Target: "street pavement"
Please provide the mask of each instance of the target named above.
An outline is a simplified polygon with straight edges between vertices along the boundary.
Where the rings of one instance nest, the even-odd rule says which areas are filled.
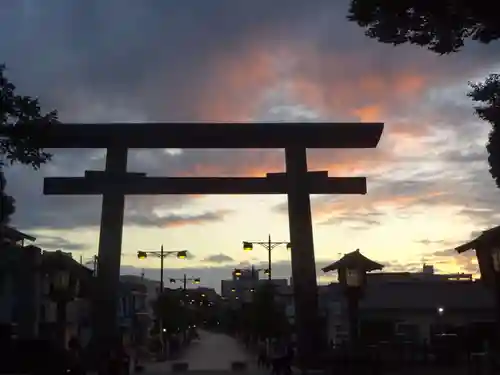
[[[254,358],[251,354],[247,352],[243,345],[235,339],[225,334],[215,333],[199,330],[200,339],[192,342],[186,353],[178,361],[169,361],[161,363],[152,363],[147,365],[144,375],[158,375],[171,372],[172,364],[176,362],[188,362],[190,372],[206,375],[211,374],[230,374],[232,362],[240,361],[249,363],[247,373],[252,374],[259,374],[256,368]]]
[[[189,370],[227,370],[231,369],[231,363],[237,361],[248,362],[249,364],[253,362],[253,358],[246,350],[243,345],[233,338],[225,334],[215,333],[199,330],[200,340],[193,342],[185,355],[182,359],[183,362],[189,362]]]

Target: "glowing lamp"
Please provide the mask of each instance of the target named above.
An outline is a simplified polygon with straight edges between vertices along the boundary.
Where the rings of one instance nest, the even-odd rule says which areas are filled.
[[[250,242],[243,242],[243,250],[246,251],[252,251],[253,249],[253,244]]]
[[[185,250],[183,251],[179,251],[177,254],[177,258],[179,259],[183,259],[187,258],[187,251]]]
[[[361,287],[363,283],[363,274],[361,270],[357,269],[347,269],[346,272],[346,278],[345,280],[348,287]]]
[[[138,251],[137,254],[138,259],[146,259],[147,257],[147,253],[143,251]]]

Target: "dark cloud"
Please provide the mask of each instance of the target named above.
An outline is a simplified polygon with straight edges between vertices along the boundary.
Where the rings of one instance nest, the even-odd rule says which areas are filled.
[[[360,200],[361,211],[353,211],[354,220],[369,224],[366,218],[380,215],[373,203],[389,197],[405,197],[422,193],[412,204],[435,204],[437,197],[427,194],[436,188],[447,193],[438,198],[456,202],[467,202],[474,212],[461,212],[482,225],[496,220],[495,190],[489,182],[485,164],[475,170],[471,165],[481,161],[480,145],[474,144],[465,151],[452,151],[457,133],[470,144],[477,139],[478,127],[470,124],[474,121],[472,106],[453,99],[464,96],[466,88],[462,87],[447,95],[432,96],[437,88],[451,85],[487,70],[498,61],[499,49],[474,45],[458,55],[439,57],[418,48],[381,45],[365,37],[362,29],[346,21],[347,1],[259,0],[250,1],[210,0],[200,2],[115,0],[106,2],[91,0],[46,0],[26,2],[10,2],[0,5],[0,31],[11,36],[0,41],[0,52],[9,68],[8,74],[22,92],[38,96],[45,107],[59,109],[63,121],[231,120],[254,118],[302,120],[310,117],[308,110],[319,111],[321,119],[350,120],[366,117],[366,107],[377,109],[388,123],[381,146],[376,150],[345,152],[318,151],[310,153],[311,165],[329,167],[336,163],[346,166],[342,172],[364,167],[369,178],[369,199]],[[99,224],[100,197],[41,197],[42,176],[79,176],[86,169],[103,168],[103,152],[87,150],[68,151],[58,150],[53,162],[38,173],[18,167],[8,169],[9,192],[16,197],[18,207],[13,223],[24,229],[94,227]],[[254,151],[188,150],[180,153],[140,150],[130,153],[129,170],[156,175],[224,175],[253,174],[283,170],[282,151]],[[455,164],[429,185],[432,173],[417,179],[375,179],[383,163],[387,168],[410,161],[411,157],[395,160],[390,139],[397,132],[425,137],[436,130],[447,132],[448,143],[438,142],[439,152],[420,155],[412,161],[419,164],[441,160]],[[163,226],[180,218],[196,197],[128,197],[126,211],[127,224]],[[273,111],[260,108],[262,94],[277,87],[286,86]],[[318,197],[313,205],[330,207],[339,198]],[[438,178],[448,178],[459,172],[466,181],[457,184],[458,176],[445,183]],[[332,221],[350,218],[332,212]],[[411,204],[403,200],[398,204],[403,211]],[[420,124],[422,117],[430,118],[429,124]],[[360,107],[365,108],[365,115],[358,114]],[[169,212],[163,216],[156,214],[160,210]],[[291,81],[291,88],[283,83]]]
[[[202,260],[203,262],[212,263],[218,263],[220,264],[225,263],[229,263],[234,262],[234,259],[231,257],[227,255],[220,253],[221,254],[216,254],[208,256]]]
[[[131,225],[162,228],[171,227],[177,227],[191,225],[200,225],[224,220],[229,212],[224,210],[207,212],[199,214],[176,214],[162,215],[154,214],[151,216],[146,216],[143,214],[135,213],[129,214],[127,224]]]
[[[74,242],[59,236],[37,235],[35,234],[37,240],[35,244],[44,250],[48,250],[52,251],[56,250],[73,251],[82,251],[88,248],[86,244]]]

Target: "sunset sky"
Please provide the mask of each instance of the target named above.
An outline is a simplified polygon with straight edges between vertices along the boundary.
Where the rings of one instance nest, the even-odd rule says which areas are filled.
[[[382,45],[364,36],[362,29],[346,20],[348,0],[209,0],[199,1],[161,0],[19,0],[0,3],[0,32],[9,37],[0,39],[0,61],[7,65],[7,75],[18,87],[19,93],[38,96],[45,110],[58,109],[62,122],[165,121],[380,121],[386,124],[379,147],[373,150],[309,151],[309,165],[311,170],[328,170],[331,176],[367,176],[369,193],[365,196],[316,196],[312,199],[316,258],[318,268],[357,248],[369,257],[386,265],[388,270],[416,270],[424,260],[443,272],[476,272],[476,264],[470,255],[455,256],[450,249],[480,231],[498,223],[497,211],[500,194],[488,172],[484,146],[490,126],[474,118],[472,102],[466,97],[468,81],[477,81],[498,70],[499,45],[485,46],[469,43],[463,52],[450,56],[438,56],[418,47]],[[159,259],[136,260],[136,250],[187,249],[193,254],[192,260],[167,260],[166,277],[200,276],[204,285],[218,287],[220,278],[229,277],[231,269],[242,262],[258,264],[268,257],[263,248],[245,254],[240,246],[242,240],[266,240],[269,232],[274,240],[285,241],[289,239],[285,196],[152,196],[127,198],[122,257],[123,273],[139,273],[144,266],[148,277],[158,278]],[[37,243],[46,249],[63,249],[87,260],[97,252],[101,197],[48,197],[41,195],[44,176],[83,176],[84,170],[103,168],[103,150],[56,150],[53,161],[37,172],[18,166],[7,169],[8,191],[18,200],[13,225],[38,237]],[[284,170],[283,150],[131,150],[128,170],[156,176],[257,176]],[[289,277],[290,256],[285,247],[274,249],[275,277]],[[319,272],[321,282],[329,281]]]

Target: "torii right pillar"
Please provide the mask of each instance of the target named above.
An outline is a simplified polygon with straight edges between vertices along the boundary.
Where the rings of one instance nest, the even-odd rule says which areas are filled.
[[[319,319],[318,296],[311,210],[309,186],[307,182],[307,153],[306,148],[298,146],[285,148],[286,168],[286,173],[288,184],[288,209],[291,250],[291,260],[294,296],[298,363],[302,370],[318,368],[320,357],[326,348],[326,344]]]

